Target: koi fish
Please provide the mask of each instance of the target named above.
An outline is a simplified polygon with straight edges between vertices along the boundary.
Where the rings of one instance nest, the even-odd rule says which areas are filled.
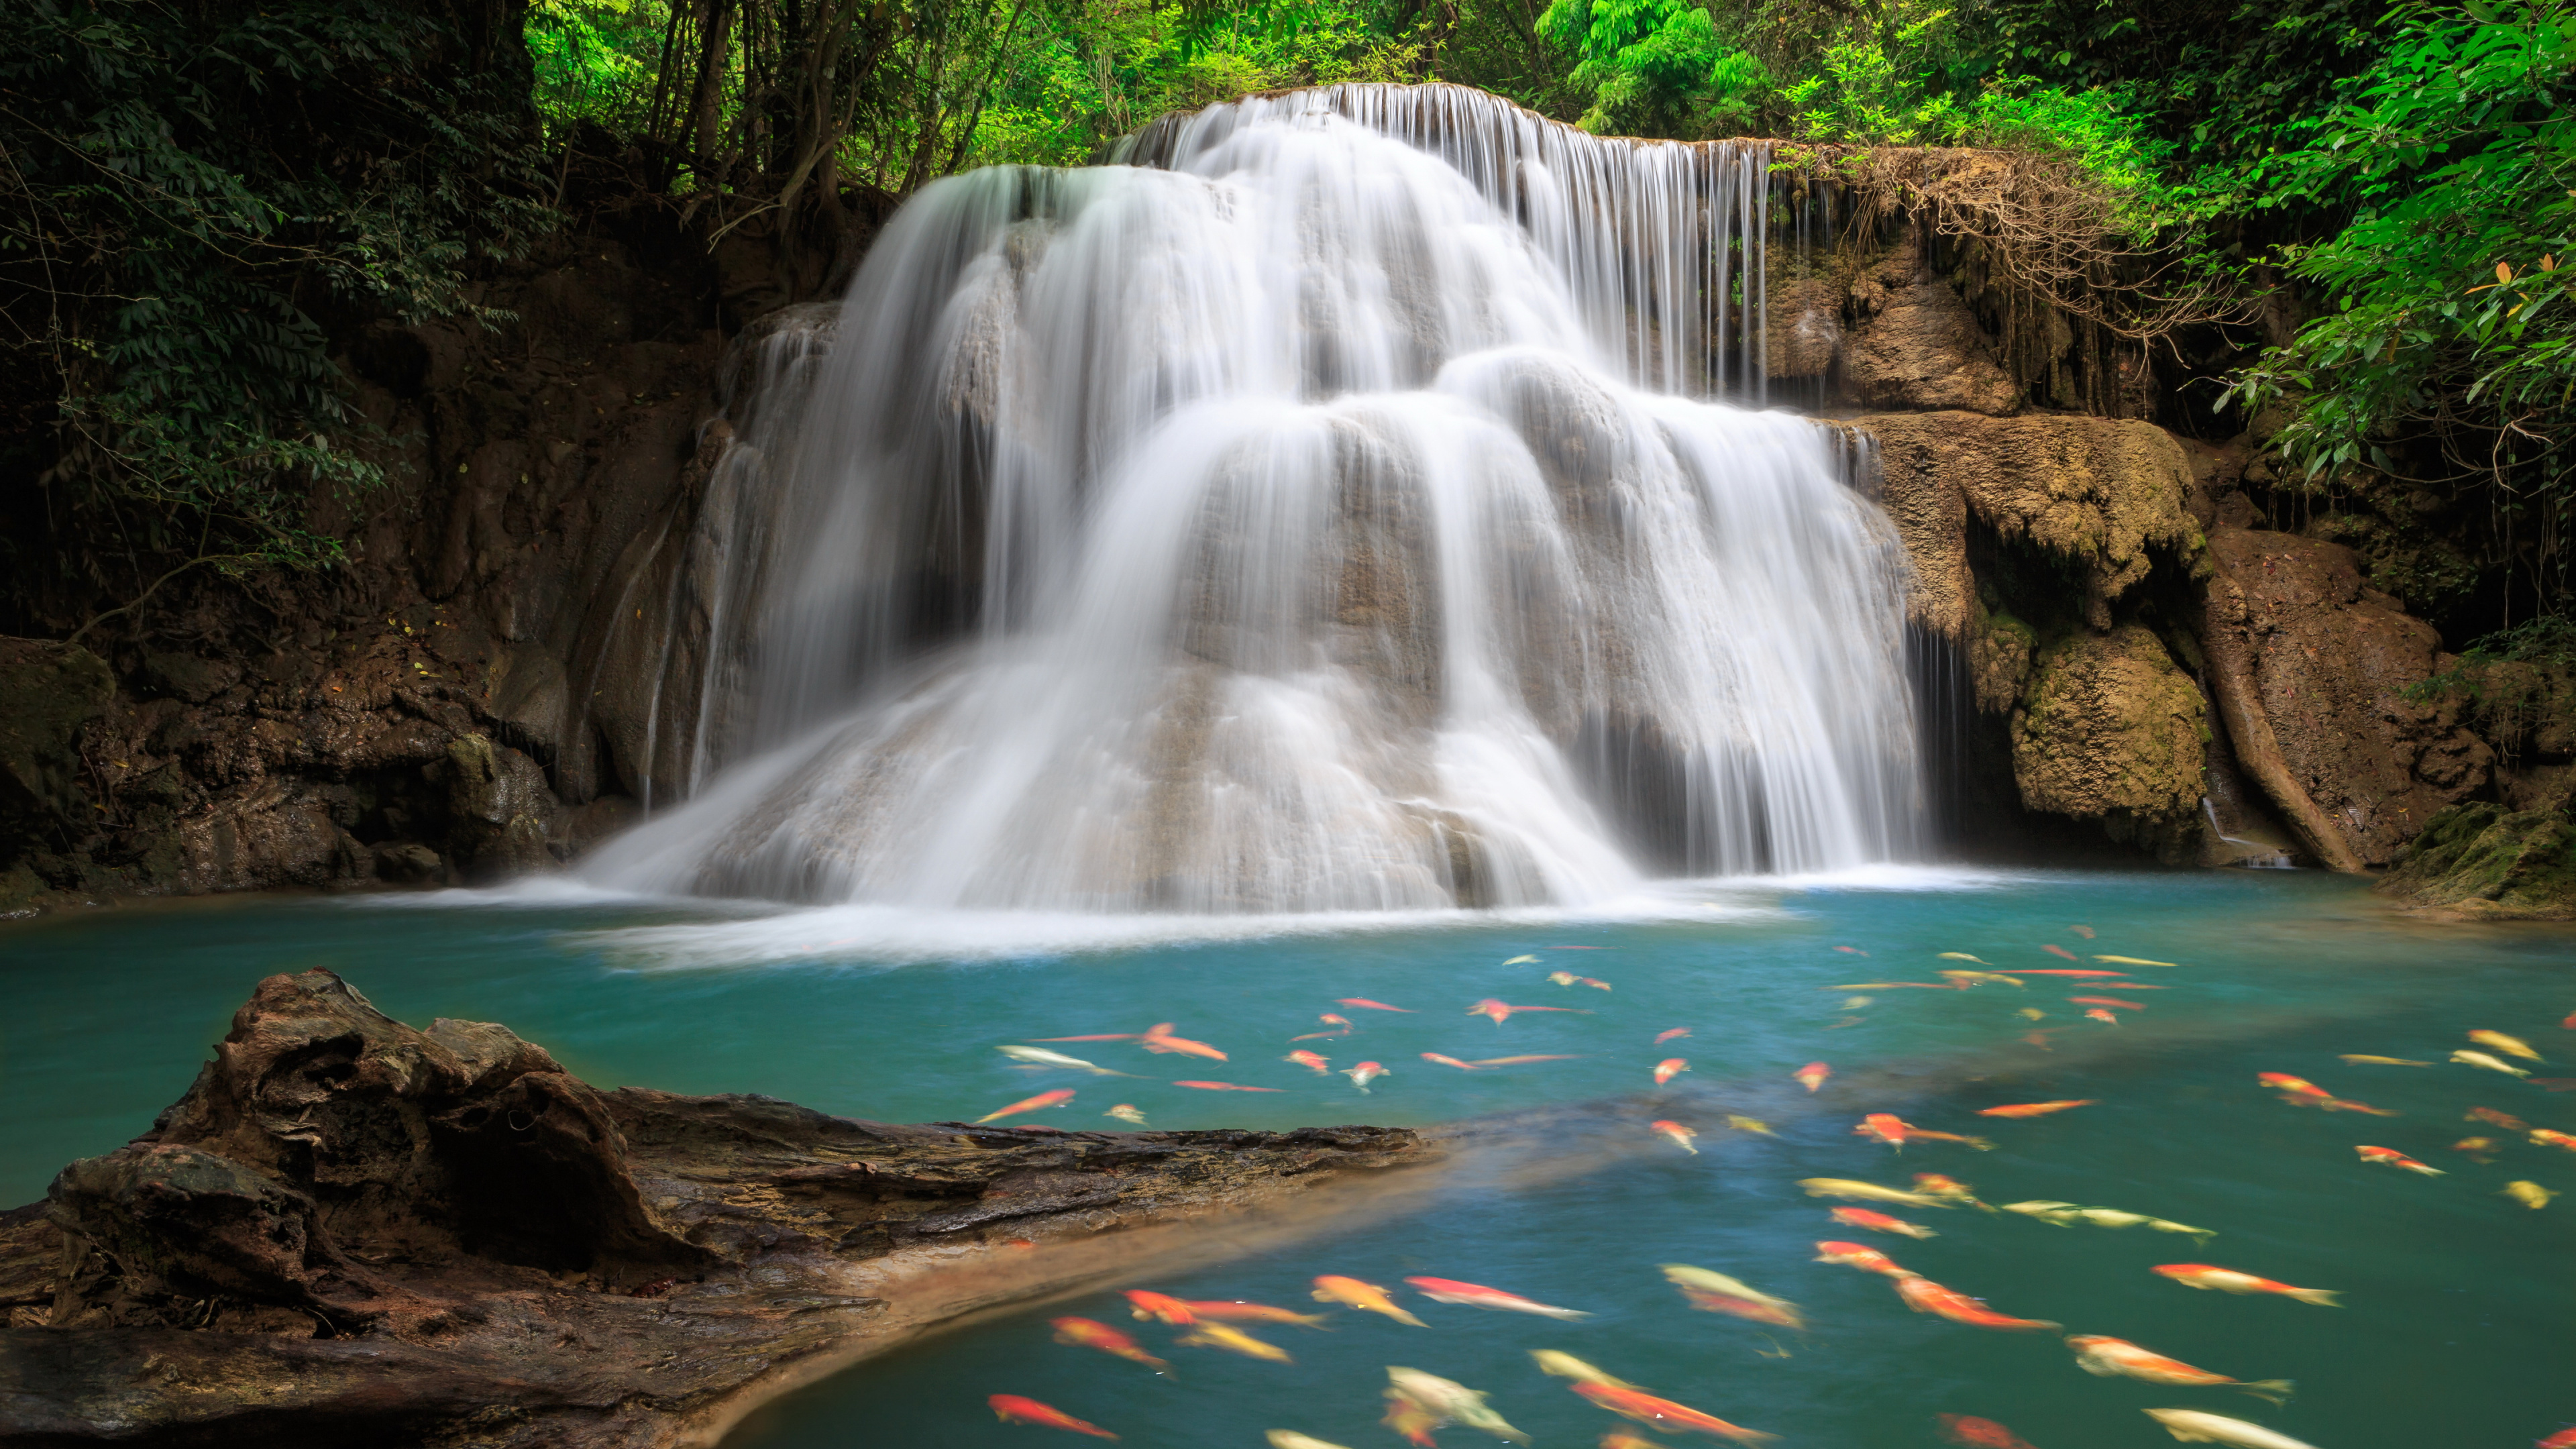
[[[1812,1094],[1832,1075],[1832,1070],[1825,1062],[1810,1062],[1791,1075],[1798,1081]]]
[[[2481,1029],[2468,1032],[2467,1039],[2478,1044],[2495,1048],[2510,1055],[2535,1062],[2543,1060],[2538,1052],[2521,1039],[2497,1031]]]
[[[1202,1090],[1252,1092],[1279,1092],[1285,1089],[1243,1085],[1211,1080],[1175,1080],[1173,1085]]]
[[[1337,1014],[1326,1013],[1319,1016],[1320,1021],[1337,1025],[1337,1030],[1310,1033],[1291,1038],[1291,1042],[1304,1040],[1337,1038],[1349,1036],[1353,1028],[1349,1020]]]
[[[1186,1301],[1146,1290],[1125,1290],[1123,1295],[1131,1305],[1131,1316],[1140,1321],[1149,1320],[1171,1325],[1192,1325],[1198,1321],[1195,1312]]]
[[[1320,1329],[1326,1326],[1327,1320],[1323,1315],[1299,1313],[1288,1309],[1238,1300],[1193,1301],[1184,1304],[1196,1321],[1223,1321],[1287,1324]]]
[[[1389,1394],[1398,1394],[1442,1422],[1454,1422],[1527,1446],[1531,1441],[1529,1436],[1513,1427],[1486,1404],[1486,1393],[1469,1389],[1462,1384],[1411,1368],[1388,1366]]]
[[[1566,987],[1570,987],[1582,979],[1574,972],[1563,970],[1558,970],[1549,974],[1546,978],[1550,983]]]
[[[1690,1028],[1672,1028],[1659,1033],[1654,1038],[1652,1044],[1659,1045],[1670,1040],[1688,1036],[1692,1034]]]
[[[2312,1446],[2258,1425],[2207,1412],[2184,1409],[2147,1409],[2142,1411],[2163,1426],[2175,1439],[2187,1442],[2203,1442],[2233,1446],[2237,1449],[2315,1449]]]
[[[2139,1010],[2145,1009],[2143,1004],[2114,998],[2094,996],[2066,997],[2070,1003],[2106,1007],[2116,1009]]]
[[[2053,943],[2044,943],[2041,948],[2045,952],[2071,961],[2079,959],[2074,953]]]
[[[2037,1117],[2084,1106],[2098,1104],[2099,1099],[2076,1099],[2031,1103],[2003,1105],[1980,1110],[1976,1115],[2016,1119]]]
[[[1691,1070],[1686,1059],[1676,1057],[1663,1060],[1656,1065],[1652,1074],[1656,1085],[1661,1086],[1668,1084],[1675,1075]]]
[[[1380,1422],[1420,1449],[1437,1449],[1437,1444],[1430,1431],[1443,1426],[1444,1419],[1424,1408],[1398,1390],[1390,1387],[1383,1392],[1388,1407]]]
[[[988,1396],[987,1403],[1002,1423],[1016,1423],[1067,1430],[1091,1436],[1115,1440],[1118,1435],[1067,1414],[1037,1400],[1015,1395],[995,1394]]]
[[[2339,1059],[2350,1064],[2364,1064],[2427,1067],[2434,1065],[2430,1062],[2363,1054],[2342,1054]]]
[[[2358,1144],[2355,1149],[2361,1161],[2393,1166],[2423,1175],[2444,1175],[2442,1170],[2432,1168],[2393,1149]]]
[[[1126,1041],[1141,1040],[1140,1034],[1130,1033],[1120,1034],[1095,1034],[1033,1039],[1038,1041],[1051,1042]]]
[[[1148,1124],[1145,1114],[1132,1104],[1120,1103],[1107,1110],[1103,1115],[1140,1127]]]
[[[1938,959],[1945,959],[1967,961],[1981,965],[1989,965],[1979,958],[1967,953],[1951,951],[1938,953]]]
[[[2169,1264],[2154,1266],[2150,1271],[2192,1288],[2220,1291],[2233,1294],[2267,1293],[2283,1295],[2318,1306],[2341,1306],[2337,1301],[2339,1291],[2299,1288],[2249,1274],[2205,1264]]]
[[[1793,1303],[1759,1291],[1728,1275],[1684,1264],[1663,1264],[1660,1269],[1694,1307],[1794,1329],[1804,1329],[1804,1320]]]
[[[1470,1071],[1478,1069],[1474,1064],[1453,1057],[1437,1053],[1425,1052],[1419,1054],[1420,1058],[1433,1063]]]
[[[2508,1183],[2500,1192],[2530,1209],[2537,1210],[2545,1207],[2550,1200],[2560,1194],[2526,1179]]]
[[[1920,1172],[1913,1175],[1916,1191],[1955,1203],[1962,1202],[1990,1211],[1973,1193],[1969,1187],[1946,1175]]]
[[[1874,1113],[1864,1117],[1863,1121],[1852,1129],[1853,1135],[1861,1135],[1887,1144],[1901,1152],[1909,1130],[1908,1125],[1892,1114]]]
[[[1291,1430],[1272,1429],[1266,1432],[1266,1440],[1272,1449],[1348,1449],[1342,1446]]]
[[[2109,979],[2125,977],[2129,973],[2106,970],[2051,968],[2018,968],[2013,968],[2014,974],[2026,976],[2034,975],[2075,979]]]
[[[2483,1121],[2510,1131],[2529,1131],[2528,1124],[2516,1117],[2498,1110],[2482,1106],[2472,1106],[2461,1120],[2472,1121]]]
[[[2090,940],[2096,937],[2094,929],[2082,924],[2074,924],[2069,927],[2070,931],[2084,939]]]
[[[1925,1239],[1939,1235],[1932,1230],[1869,1210],[1856,1208],[1835,1208],[1829,1213],[1836,1221],[1866,1230],[1903,1235],[1919,1239]]]
[[[1377,1313],[1409,1326],[1428,1327],[1423,1321],[1394,1303],[1384,1289],[1357,1279],[1338,1275],[1324,1275],[1313,1278],[1313,1297],[1318,1301],[1335,1303],[1365,1311]]]
[[[2030,1021],[2035,1022],[2046,1019],[2046,1013],[2035,1008],[2025,1007],[2017,1010],[2016,1014],[2021,1016]],[[2044,1035],[2038,1033],[2032,1035]]]
[[[1832,948],[1835,952],[1865,956],[1867,952],[1845,945],[1837,945]]]
[[[1366,1095],[1369,1082],[1388,1074],[1387,1069],[1375,1061],[1364,1061],[1342,1073],[1351,1079],[1356,1087]]]
[[[1989,1419],[1944,1413],[1936,1416],[1943,1435],[1949,1442],[1972,1449],[2035,1449],[2004,1426]]]
[[[2103,955],[2097,954],[2091,958],[2098,962],[2116,965],[2159,967],[2177,967],[2179,963],[2156,961],[2117,955]]]
[[[1024,1112],[1047,1109],[1061,1105],[1071,1100],[1076,1094],[1073,1089],[1056,1089],[1021,1100],[975,1120],[977,1124]]]
[[[1290,1354],[1274,1345],[1226,1325],[1202,1320],[1195,1325],[1191,1332],[1174,1340],[1177,1345],[1216,1348],[1259,1360],[1287,1364],[1295,1362]]]
[[[1857,995],[1846,998],[1842,1005],[1842,1009],[1846,1011],[1855,1011],[1874,1004],[1875,998],[1863,995]]]
[[[2472,1160],[2482,1165],[2490,1164],[2495,1158],[2486,1154],[2492,1153],[2499,1145],[2494,1139],[2482,1137],[2468,1137],[2452,1144],[2451,1150],[2472,1154]]]
[[[1632,1388],[1636,1386],[1609,1374],[1574,1356],[1555,1350],[1533,1350],[1530,1354],[1541,1371],[1547,1375],[1568,1378],[1578,1382],[1598,1383],[1623,1388]]]
[[[1087,1318],[1068,1316],[1050,1320],[1056,1343],[1091,1348],[1144,1365],[1159,1372],[1170,1369],[1167,1362],[1144,1351],[1132,1337],[1109,1326]]]
[[[1365,998],[1336,999],[1336,1005],[1360,1009],[1368,1009],[1411,1014],[1413,1009],[1402,1008]]]
[[[1820,1241],[1815,1244],[1820,1254],[1814,1261],[1848,1266],[1893,1277],[1910,1275],[1909,1271],[1902,1268],[1880,1251],[1862,1244],[1838,1241]]]
[[[1652,1130],[1668,1138],[1687,1152],[1697,1156],[1697,1149],[1692,1144],[1697,1132],[1680,1123],[1664,1119],[1659,1119],[1650,1124]]]
[[[2535,1145],[2558,1147],[2576,1153],[2576,1135],[2549,1129],[2531,1129],[2527,1139]]]
[[[1467,1010],[1466,1014],[1487,1016],[1499,1027],[1515,1012],[1557,1012],[1575,1014],[1592,1014],[1589,1010],[1540,1006],[1512,1006],[1492,997],[1478,1001]]]
[[[1460,1281],[1434,1277],[1407,1277],[1404,1281],[1433,1301],[1495,1310],[1519,1312],[1571,1321],[1591,1316],[1588,1312],[1547,1305],[1506,1291]]]
[[[1798,1181],[1798,1185],[1810,1196],[1825,1197],[1840,1197],[1869,1201],[1879,1201],[1919,1207],[1949,1207],[1954,1205],[1937,1196],[1922,1192],[1909,1192],[1854,1180],[1823,1178],[1811,1178]]]
[[[2083,1013],[2087,1018],[2098,1020],[2115,1026],[2119,1025],[2117,1016],[2111,1011],[2101,1007],[2093,1007],[2088,1009]]]
[[[1945,979],[1958,984],[1961,989],[1968,989],[1980,984],[1999,983],[2026,989],[2026,983],[2012,976],[1989,971],[1973,971],[1952,969],[1938,972]]]
[[[1541,964],[1541,958],[1530,954],[1523,954],[1503,962],[1504,967],[1523,964]]]
[[[1748,1116],[1729,1114],[1724,1119],[1728,1126],[1737,1130],[1775,1136],[1778,1136],[1766,1123]]]
[[[1759,1444],[1776,1440],[1775,1435],[1753,1431],[1671,1401],[1631,1388],[1618,1388],[1599,1383],[1579,1382],[1570,1385],[1572,1391],[1598,1406],[1664,1432],[1695,1431],[1743,1443]]]
[[[2052,1034],[2052,1030],[2035,1030],[2024,1034],[2019,1040],[2045,1051],[2054,1051],[2048,1044],[2048,1037]]]
[[[2535,1443],[2535,1449],[2576,1449],[2576,1428],[2569,1428]]]
[[[1560,1054],[1539,1054],[1535,1055],[1519,1055],[1477,1060],[1468,1064],[1473,1067],[1484,1068],[1529,1064],[1542,1062],[1579,1059],[1576,1055]]]
[[[2030,1331],[2053,1330],[2063,1326],[2051,1321],[2018,1319],[1987,1309],[1981,1300],[1940,1285],[1917,1274],[1893,1278],[1894,1284],[1902,1300],[1917,1312],[1930,1313],[1964,1325],[2004,1331]]]
[[[1880,981],[1865,983],[1848,983],[1826,986],[1817,989],[1840,991],[1859,991],[1897,989],[1920,989],[1949,990],[1968,989],[1963,983],[1948,981],[1929,983],[1902,981]]]
[[[2229,1386],[2277,1404],[2289,1398],[2294,1387],[2289,1380],[2241,1381],[2182,1363],[2126,1341],[2102,1335],[2074,1335],[2064,1340],[2077,1356],[2078,1366],[2095,1376],[2126,1376],[2158,1384],[2188,1386]]]
[[[1611,984],[1596,978],[1580,977],[1579,981],[1582,985],[1607,992],[1615,989]]]
[[[1001,1045],[996,1050],[1027,1066],[1075,1069],[1086,1071],[1096,1075],[1125,1077],[1134,1075],[1099,1067],[1091,1062],[1035,1047],[1020,1045]]]
[[[1281,1060],[1306,1067],[1317,1074],[1329,1074],[1329,1060],[1309,1050],[1298,1050],[1284,1056]]]
[[[1151,1027],[1138,1040],[1146,1050],[1160,1054],[1184,1054],[1219,1061],[1229,1060],[1225,1053],[1205,1043],[1171,1035],[1173,1023],[1159,1023]]]
[[[2292,1105],[2322,1105],[2336,1100],[2331,1093],[2302,1078],[2285,1073],[2266,1072],[2257,1074],[2258,1084],[2282,1094],[2282,1100]]]

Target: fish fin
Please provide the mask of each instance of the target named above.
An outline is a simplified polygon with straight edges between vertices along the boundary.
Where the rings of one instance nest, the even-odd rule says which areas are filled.
[[[2244,1382],[2233,1385],[2241,1391],[2265,1400],[2277,1406],[2287,1401],[2294,1393],[2294,1382],[2286,1379]]]
[[[1428,1327],[1427,1323],[1408,1311],[1397,1308],[1389,1315],[1399,1321],[1411,1326]]]
[[[2342,1306],[2338,1300],[2338,1293],[2342,1290],[2292,1289],[2288,1295],[2302,1302],[2323,1306]]]

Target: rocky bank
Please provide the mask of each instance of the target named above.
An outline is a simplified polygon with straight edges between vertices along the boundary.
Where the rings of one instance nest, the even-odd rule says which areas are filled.
[[[385,1017],[337,975],[319,970],[263,981],[187,1094],[126,1148],[64,1168],[45,1201],[0,1216],[0,1441],[30,1445],[356,1443],[600,1448],[712,1443],[749,1408],[855,1359],[982,1308],[1092,1285],[1151,1258],[1162,1272],[1254,1242],[1266,1215],[1294,1202],[1305,1225],[1368,1200],[1392,1169],[1426,1166],[1440,1155],[1411,1132],[1362,1126],[1261,1132],[1108,1133],[857,1122],[757,1096],[698,1097],[590,1087],[502,1026],[442,1019],[419,1031]]]

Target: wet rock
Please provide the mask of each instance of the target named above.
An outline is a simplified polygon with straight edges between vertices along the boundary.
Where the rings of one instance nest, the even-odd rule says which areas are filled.
[[[2343,868],[2384,865],[2438,813],[2488,787],[2493,750],[2462,724],[2456,698],[2411,699],[2408,694],[2445,664],[2436,630],[2362,588],[2356,555],[2339,545],[2282,533],[2220,528],[2209,539],[2217,574],[2211,581],[2206,636],[2236,750],[2286,820],[2321,858]],[[2268,748],[2279,756],[2276,770],[2262,757]]]
[[[553,865],[554,858],[549,848],[560,806],[548,787],[543,771],[526,754],[478,733],[462,735],[447,746],[445,764],[451,848],[473,879],[490,879]]]
[[[2021,404],[2021,393],[1996,358],[1994,345],[1956,290],[1931,268],[1920,243],[1910,233],[1894,254],[1863,276],[1851,291],[1851,307],[1861,318],[1843,347],[1843,374],[1847,388],[1863,406],[1874,409],[1957,410],[1986,414],[2007,414]]]
[[[114,694],[114,679],[105,662],[79,646],[26,639],[0,639],[0,847],[77,824],[86,828],[93,808],[82,788],[77,740],[80,728],[104,712]]]
[[[2202,697],[2151,630],[2132,625],[2101,635],[2081,633],[2058,640],[2040,654],[2021,706],[2012,717],[2014,775],[2026,808],[2101,824],[2112,839],[2153,851],[2170,864],[2196,858],[2202,827],[2206,725]]]
[[[2564,809],[2514,810],[2492,802],[2470,802],[2434,815],[2411,845],[2404,860],[2376,889],[2409,905],[2480,919],[2576,920],[2576,822]]]
[[[150,685],[168,695],[195,704],[202,704],[231,688],[241,680],[242,670],[237,664],[177,653],[149,653],[144,658],[144,675]]]
[[[67,1167],[40,1210],[0,1214],[0,1416],[8,1433],[43,1443],[467,1443],[499,1449],[614,1449],[706,1442],[755,1403],[969,1310],[1091,1282],[1136,1263],[1240,1237],[1250,1211],[1295,1196],[1302,1204],[1436,1155],[1411,1132],[1357,1126],[1284,1132],[1111,1133],[1011,1131],[952,1123],[910,1128],[831,1117],[773,1099],[594,1090],[501,1026],[441,1019],[424,1033],[385,1017],[329,971],[264,980],[186,1096],[129,1147]]]

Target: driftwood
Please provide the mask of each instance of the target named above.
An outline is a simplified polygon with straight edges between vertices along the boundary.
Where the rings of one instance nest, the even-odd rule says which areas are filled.
[[[832,1117],[770,1098],[595,1090],[501,1026],[443,1020],[420,1032],[384,1016],[335,974],[319,970],[264,980],[186,1096],[128,1147],[66,1167],[45,1201],[0,1217],[0,1443],[549,1445],[594,1448],[709,1443],[756,1404],[882,1347],[975,1310],[1096,1283],[1152,1255],[1162,1270],[1242,1244],[1254,1208],[1356,1199],[1377,1170],[1436,1157],[1412,1132],[1359,1126],[1289,1132],[1065,1133],[953,1125],[897,1126]]]

